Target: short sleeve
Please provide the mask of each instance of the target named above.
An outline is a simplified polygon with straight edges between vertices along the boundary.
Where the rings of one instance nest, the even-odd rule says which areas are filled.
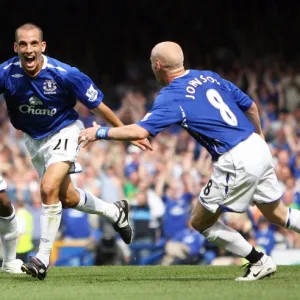
[[[226,85],[233,94],[235,100],[237,104],[242,111],[245,111],[249,109],[253,102],[251,98],[243,92],[236,86],[231,82],[223,79],[224,84]]]
[[[141,121],[137,122],[137,124],[148,131],[152,136],[156,136],[157,134],[165,129],[171,125],[176,124],[182,121],[182,115],[179,106],[175,105],[169,101],[164,101],[163,95],[159,95],[150,111],[147,113]]]
[[[68,91],[77,99],[85,105],[89,109],[97,108],[102,101],[104,96],[101,90],[97,88],[93,81],[86,75],[78,70],[78,69],[73,67],[65,76],[65,80],[67,81]]]

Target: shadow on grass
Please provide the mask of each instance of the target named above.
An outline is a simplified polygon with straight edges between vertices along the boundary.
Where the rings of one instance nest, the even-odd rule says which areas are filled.
[[[72,274],[72,276],[67,276],[68,278],[73,279],[72,281],[77,278],[82,282],[89,283],[99,283],[104,282],[102,283],[117,282],[130,282],[165,281],[169,281],[187,282],[196,281],[200,282],[211,281],[232,281],[235,279],[232,277],[201,277],[154,277],[156,276],[150,277],[139,277],[141,278],[134,277],[130,277],[110,278],[106,275],[88,275]],[[68,280],[61,281],[62,277],[66,278],[67,275],[61,275],[54,274],[56,275],[50,275],[43,281],[39,280],[36,278],[28,276],[12,276],[8,278],[11,282],[20,282],[18,281],[27,282],[41,282],[41,283],[49,281],[54,282],[59,282],[62,284],[68,284]]]

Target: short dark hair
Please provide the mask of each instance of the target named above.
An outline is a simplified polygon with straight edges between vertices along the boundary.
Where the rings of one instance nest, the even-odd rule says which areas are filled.
[[[18,37],[18,31],[21,29],[28,30],[37,29],[40,33],[40,37],[42,42],[43,40],[43,33],[42,29],[38,26],[32,23],[26,23],[22,25],[17,28],[15,32],[15,40],[17,43]]]

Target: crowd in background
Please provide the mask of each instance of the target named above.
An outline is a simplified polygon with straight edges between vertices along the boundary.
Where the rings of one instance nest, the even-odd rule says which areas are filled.
[[[111,203],[124,198],[128,200],[132,208],[130,218],[136,232],[132,247],[128,247],[119,240],[110,226],[102,217],[90,216],[76,210],[64,210],[60,232],[58,239],[68,241],[81,241],[93,254],[93,263],[98,264],[178,264],[182,263],[225,264],[241,263],[241,261],[207,242],[202,235],[191,228],[189,221],[191,210],[201,189],[207,182],[212,172],[211,156],[184,130],[177,126],[173,126],[151,139],[153,151],[142,151],[129,143],[110,141],[98,141],[81,150],[79,159],[84,171],[72,176],[76,185]],[[237,58],[233,58],[230,51],[225,48],[219,51],[213,62],[207,57],[197,68],[208,68],[214,70],[227,79],[232,81],[252,98],[258,106],[264,134],[273,156],[276,173],[282,187],[283,200],[287,206],[300,209],[300,74],[297,67],[283,62],[280,58],[271,56],[255,59],[251,65],[245,65]],[[1,99],[0,104],[0,170],[8,184],[7,192],[16,208],[20,226],[20,237],[26,246],[19,245],[18,251],[19,255],[31,253],[38,244],[40,231],[39,220],[41,205],[38,176],[33,168],[24,145],[22,133],[11,126],[6,111],[5,101]],[[300,248],[300,237],[294,233],[267,223],[254,205],[244,214],[223,214],[222,220],[240,232],[245,238],[265,252],[271,254],[274,249]],[[128,66],[128,80],[124,83],[115,85],[113,89],[106,89],[105,100],[108,105],[111,99],[116,99],[115,112],[125,124],[133,123],[143,118],[160,88],[155,82],[153,78],[149,78],[142,87],[134,81],[138,69],[133,66]],[[102,120],[95,117],[79,102],[76,107],[85,126],[90,126],[95,119],[100,124],[104,124]]]

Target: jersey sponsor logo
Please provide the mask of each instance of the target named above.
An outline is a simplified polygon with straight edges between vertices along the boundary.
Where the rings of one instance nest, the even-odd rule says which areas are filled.
[[[88,97],[88,101],[93,102],[98,98],[98,90],[94,88],[92,84],[91,84],[85,95]]]
[[[45,80],[44,85],[43,83],[44,94],[56,94],[56,92],[57,86],[55,81],[53,80]]]
[[[34,96],[29,99],[29,104],[34,106],[39,105],[43,105],[43,104],[42,100],[37,97]]]
[[[56,114],[57,110],[56,108],[51,109],[45,108],[41,108],[37,106],[39,106],[44,105],[43,104],[42,100],[37,97],[33,96],[34,97],[30,97],[29,101],[29,105],[25,104],[19,106],[19,110],[20,112],[25,114],[40,115],[54,116]]]
[[[23,75],[18,73],[14,74],[10,76],[14,78],[19,78],[23,77]]]

